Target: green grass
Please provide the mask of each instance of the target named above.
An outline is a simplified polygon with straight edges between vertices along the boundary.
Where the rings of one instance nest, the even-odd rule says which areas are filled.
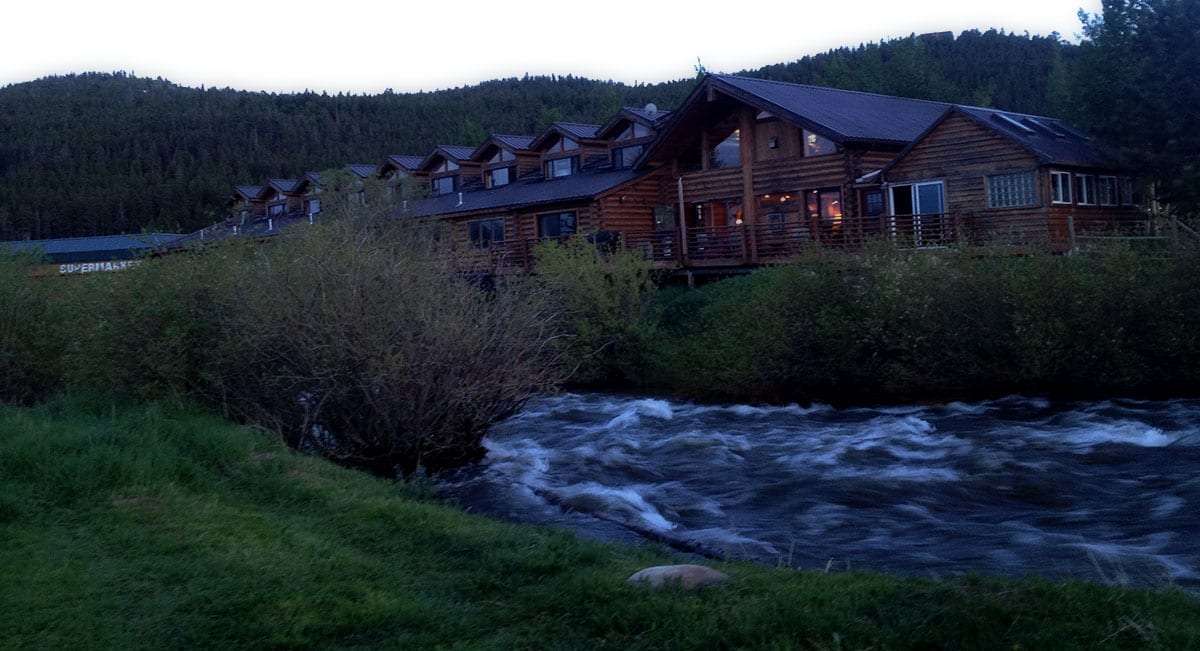
[[[721,564],[734,578],[728,586],[694,593],[645,591],[627,586],[624,578],[640,567],[671,560],[663,551],[584,542],[563,531],[502,523],[422,499],[411,490],[287,451],[266,435],[193,410],[159,404],[121,407],[67,398],[33,409],[0,409],[0,648],[106,647],[135,648],[202,647],[691,648],[735,647],[802,648],[1200,648],[1200,602],[1177,590],[1135,591],[1086,584],[970,578],[939,582],[874,575],[801,572],[738,564]]]

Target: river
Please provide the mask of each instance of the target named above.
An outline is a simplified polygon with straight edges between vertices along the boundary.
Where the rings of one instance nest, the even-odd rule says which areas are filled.
[[[441,493],[471,510],[519,521],[568,526],[585,536],[628,541],[648,538],[706,555],[823,570],[867,570],[936,577],[972,572],[1008,576],[1036,575],[1122,584],[1200,586],[1200,401],[1059,403],[1016,397],[981,403],[869,408],[717,406],[603,394],[569,394],[540,399],[489,432],[486,459],[443,480]]]

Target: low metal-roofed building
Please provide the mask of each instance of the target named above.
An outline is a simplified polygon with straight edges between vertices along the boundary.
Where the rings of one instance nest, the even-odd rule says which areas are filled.
[[[123,270],[135,264],[139,259],[152,252],[164,249],[180,238],[181,234],[163,233],[132,234],[0,242],[0,253],[34,255],[49,263],[38,268],[37,273],[44,275],[57,274],[69,274]]]

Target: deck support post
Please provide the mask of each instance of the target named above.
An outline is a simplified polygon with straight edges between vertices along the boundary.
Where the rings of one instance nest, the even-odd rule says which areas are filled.
[[[748,262],[756,264],[758,259],[757,246],[757,201],[754,193],[753,166],[755,155],[755,128],[757,120],[757,110],[750,107],[743,107],[739,114],[739,131],[740,159],[742,171],[742,192],[743,228],[748,230],[748,251],[743,253]],[[743,242],[747,239],[744,233]]]

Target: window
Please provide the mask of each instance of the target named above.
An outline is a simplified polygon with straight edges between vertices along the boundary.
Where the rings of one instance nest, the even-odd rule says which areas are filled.
[[[546,163],[546,177],[551,179],[569,176],[576,171],[578,158],[576,157],[568,157],[549,160]]]
[[[268,216],[275,217],[284,214],[285,209],[285,205],[281,203],[277,204],[273,204],[268,207]]]
[[[452,193],[455,189],[455,176],[443,176],[431,179],[431,192],[435,195],[439,195]]]
[[[1112,176],[1099,176],[1097,186],[1097,194],[1100,205],[1109,206],[1113,206],[1119,204],[1118,193],[1117,178]]]
[[[818,217],[824,221],[841,225],[843,214],[841,203],[841,192],[837,189],[829,189],[825,190],[813,190],[806,193],[806,208],[809,218]]]
[[[1052,203],[1059,204],[1068,204],[1072,203],[1072,191],[1071,174],[1067,172],[1063,172],[1051,171]]]
[[[835,143],[824,137],[806,130],[803,131],[804,149],[804,156],[818,156],[836,153],[837,147]]]
[[[876,217],[884,214],[884,204],[882,191],[878,190],[872,190],[864,192],[864,212],[866,217]]]
[[[1095,186],[1095,177],[1091,175],[1082,175],[1076,175],[1077,187],[1077,200],[1079,205],[1095,205],[1096,201]]]
[[[989,208],[1007,208],[1036,205],[1035,174],[1031,171],[1026,172],[990,175],[986,177],[987,187],[987,204]]]
[[[485,172],[485,186],[488,188],[500,187],[509,184],[511,180],[511,175],[512,167],[502,167],[500,168],[490,169]]]
[[[740,166],[740,134],[739,130],[734,130],[729,136],[712,148],[708,155],[710,168],[716,169]]]
[[[634,145],[613,149],[613,167],[617,169],[624,169],[631,168],[644,149],[644,145]]]
[[[573,151],[579,149],[579,144],[575,140],[568,138],[562,138],[560,142],[562,151]]]
[[[1133,178],[1124,177],[1120,179],[1120,201],[1122,205],[1135,205]]]
[[[575,212],[559,212],[539,215],[538,222],[539,238],[558,238],[570,236],[576,233],[576,216]]]
[[[321,209],[320,199],[309,199],[307,203],[308,209],[307,211],[309,215],[314,215],[319,213]]]
[[[944,200],[943,185],[941,181],[934,181],[892,186],[890,190],[891,194],[891,214],[904,216],[911,215],[936,215],[944,212]]]
[[[659,205],[654,208],[654,222],[656,231],[672,231],[676,228],[675,219],[675,207],[670,205]]]
[[[494,164],[494,163],[509,162],[515,160],[516,158],[515,154],[503,148],[499,148],[495,154],[490,158],[488,162]]]
[[[459,165],[452,161],[443,159],[443,162],[434,169],[432,173],[442,173],[455,171],[459,169]]]
[[[634,123],[632,126],[634,138],[640,138],[652,136],[653,132],[650,128],[638,123]]]
[[[468,232],[471,245],[477,248],[487,248],[494,244],[502,244],[504,240],[504,218],[493,218],[468,222]]]

